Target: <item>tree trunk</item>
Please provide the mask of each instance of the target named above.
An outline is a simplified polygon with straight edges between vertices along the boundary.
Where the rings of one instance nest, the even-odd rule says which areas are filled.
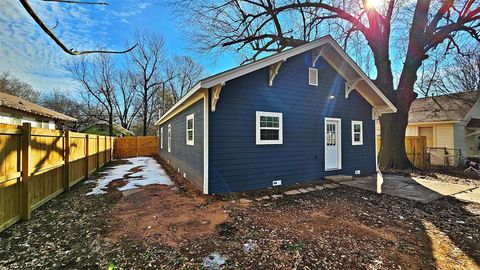
[[[111,113],[109,113],[109,136],[113,136],[114,135],[113,132],[113,114]]]
[[[397,105],[398,112],[393,114],[385,114],[380,117],[381,131],[381,142],[379,158],[379,165],[381,170],[392,169],[405,170],[414,168],[407,157],[405,147],[405,132],[408,122],[408,108],[405,113],[405,108],[401,108]]]
[[[148,90],[144,88],[143,101],[143,107],[144,105],[143,112],[143,136],[147,136],[147,126],[148,108]]]

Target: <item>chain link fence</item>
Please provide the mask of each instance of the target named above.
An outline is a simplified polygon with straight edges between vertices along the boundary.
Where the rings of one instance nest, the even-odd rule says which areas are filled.
[[[455,149],[440,147],[434,147],[430,148],[427,148],[428,159],[428,163],[429,167],[434,166],[438,166],[457,167],[463,164],[463,158],[462,154],[461,149]]]

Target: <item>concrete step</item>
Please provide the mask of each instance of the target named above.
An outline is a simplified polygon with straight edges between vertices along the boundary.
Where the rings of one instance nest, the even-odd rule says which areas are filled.
[[[327,176],[323,177],[327,180],[329,180],[338,183],[344,182],[351,181],[353,180],[353,176],[345,175],[334,175],[332,176]]]

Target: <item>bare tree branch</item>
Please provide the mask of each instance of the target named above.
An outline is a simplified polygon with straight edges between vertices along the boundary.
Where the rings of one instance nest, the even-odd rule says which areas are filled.
[[[53,32],[52,29],[48,28],[41,18],[39,17],[31,7],[28,2],[28,0],[19,0],[21,4],[22,4],[24,8],[34,20],[49,37],[65,52],[71,55],[79,55],[97,53],[123,54],[132,51],[137,45],[137,44],[125,50],[121,51],[97,50],[93,50],[79,51],[72,49],[74,48],[68,49],[63,43]],[[42,0],[45,1],[55,1],[53,0]],[[64,2],[59,0],[58,2]],[[72,1],[75,2],[77,1]]]
[[[84,1],[66,0],[42,0],[40,1],[49,2],[56,2],[63,3],[80,4],[98,5],[108,5],[108,3],[106,2],[94,2]]]

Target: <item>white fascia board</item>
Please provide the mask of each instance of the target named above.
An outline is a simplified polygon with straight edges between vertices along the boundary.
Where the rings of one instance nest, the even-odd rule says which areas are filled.
[[[281,52],[249,64],[235,68],[231,70],[224,72],[212,77],[202,80],[202,87],[208,88],[230,80],[234,79],[262,68],[267,67],[280,61],[285,61],[289,58],[321,46],[335,41],[329,36],[327,36],[316,41],[297,47],[288,50],[284,52]]]
[[[361,78],[363,81],[367,83],[370,87],[386,104],[390,109],[389,113],[393,113],[397,112],[397,109],[386,96],[382,93],[380,89],[378,89],[368,77],[361,69],[336,42],[330,37],[330,38],[332,42],[329,42],[329,43],[343,59],[346,62],[350,65]],[[382,113],[388,113],[385,109]]]
[[[331,36],[326,36],[315,41],[284,51],[249,64],[232,69],[204,79],[200,81],[182,98],[154,124],[157,125],[166,117],[201,88],[209,88],[219,84],[224,84],[226,82],[252,72],[271,65],[280,61],[285,61],[289,58],[324,45],[330,45],[342,58],[345,62],[351,66],[361,79],[367,83],[370,87],[384,102],[389,107],[381,113],[392,113],[397,112],[397,109],[380,90],[373,83],[368,77],[337,43]]]

